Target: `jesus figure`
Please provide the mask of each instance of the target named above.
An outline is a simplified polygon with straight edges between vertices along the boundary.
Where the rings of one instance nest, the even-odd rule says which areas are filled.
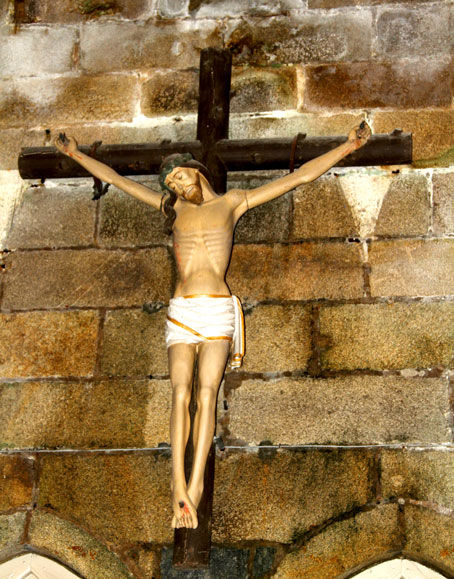
[[[174,296],[169,303],[166,330],[170,378],[172,386],[171,436],[172,458],[172,528],[197,528],[197,509],[202,495],[205,465],[215,431],[215,410],[218,391],[230,353],[232,366],[240,366],[242,355],[242,315],[240,303],[231,294],[225,278],[232,249],[234,229],[241,216],[249,210],[278,197],[303,184],[314,181],[346,156],[365,144],[372,133],[365,122],[351,130],[345,143],[303,165],[296,171],[252,190],[233,189],[220,196],[213,189],[208,170],[197,161],[188,161],[187,155],[164,158],[159,178],[165,191],[164,195],[117,173],[112,169],[79,151],[76,140],[63,134],[55,141],[56,147],[64,154],[72,158],[95,176],[163,212],[166,216],[166,226],[173,236],[173,244],[178,273],[178,280]],[[193,374],[196,360],[198,364],[197,410],[194,418],[193,433],[194,456],[191,475],[187,482],[184,471],[184,457],[190,430],[189,402],[191,397]]]

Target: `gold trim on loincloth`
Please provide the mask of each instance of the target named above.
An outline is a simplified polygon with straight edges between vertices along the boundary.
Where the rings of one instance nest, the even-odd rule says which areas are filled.
[[[225,340],[232,341],[232,338],[228,336],[218,336],[208,337],[204,336],[191,328],[180,322],[172,318],[167,315],[167,320],[168,320],[176,325],[177,325],[193,334],[206,340]]]
[[[184,299],[197,298],[229,298],[233,297],[230,295],[210,294],[193,294],[191,295],[180,296],[184,298]]]

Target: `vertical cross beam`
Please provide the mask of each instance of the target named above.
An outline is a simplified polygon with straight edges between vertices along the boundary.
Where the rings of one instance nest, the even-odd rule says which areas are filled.
[[[200,63],[198,121],[197,130],[197,139],[202,143],[202,156],[199,160],[207,166],[214,178],[214,188],[217,193],[224,193],[226,189],[227,169],[215,152],[216,141],[228,138],[230,87],[231,77],[231,53],[227,50],[210,48],[202,51]],[[214,482],[215,448],[213,443],[207,459],[204,476],[204,491],[197,511],[199,524],[197,529],[176,529],[174,535],[173,566],[183,569],[208,567],[211,545],[211,522]],[[187,480],[191,469],[193,450],[190,440],[185,458],[185,469]],[[193,424],[196,405],[194,397],[197,379],[195,376],[191,406],[191,424]]]

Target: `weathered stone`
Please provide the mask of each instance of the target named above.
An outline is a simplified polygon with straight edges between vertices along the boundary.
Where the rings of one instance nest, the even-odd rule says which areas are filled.
[[[373,6],[377,5],[386,4],[401,3],[401,0],[308,0],[308,7],[311,9],[324,8],[322,9],[338,8],[342,8],[348,6]],[[432,0],[419,0],[419,2],[428,2]]]
[[[101,373],[109,375],[142,376],[168,374],[167,354],[164,336],[166,308],[150,315],[140,310],[114,311],[108,312],[106,316],[101,354]]]
[[[138,79],[132,75],[106,75],[104,76],[91,76],[17,79],[13,81],[0,81],[0,128],[11,128],[41,125],[60,125],[68,123],[92,122],[104,120],[113,121],[132,121],[138,98]]]
[[[313,450],[293,451],[273,450],[269,456],[263,448],[263,455],[225,450],[222,458],[216,466],[213,514],[213,541],[221,543],[238,542],[243,540],[272,541],[288,543],[315,526],[370,501],[373,495],[374,478],[373,453],[366,451],[325,451]]]
[[[454,331],[454,303],[398,303],[363,305],[344,305],[336,307],[323,307],[320,312],[320,331],[329,345],[326,351],[321,353],[322,368],[334,370],[372,369],[377,370],[433,367],[438,365],[452,367],[454,363],[453,355]]]
[[[26,514],[25,512],[18,512],[8,515],[0,515],[0,548],[1,550],[19,545],[25,524]]]
[[[253,577],[258,578],[262,577],[270,571],[273,564],[276,552],[276,548],[270,547],[257,547],[255,551],[254,557],[253,568]]]
[[[246,339],[246,355],[244,359],[244,370],[251,372],[271,372],[305,370],[311,355],[311,314],[309,309],[299,305],[271,306],[267,305],[255,307],[251,314],[245,317]],[[259,440],[267,439],[263,437]]]
[[[22,309],[41,307],[51,308],[81,306],[128,306],[142,304],[147,301],[168,300],[171,277],[169,257],[165,248],[146,249],[133,252],[117,250],[112,251],[91,249],[82,250],[33,251],[16,253],[8,255],[5,289],[3,299],[3,308]]]
[[[156,244],[165,245],[169,243],[171,238],[164,233],[163,229],[164,219],[161,213],[149,205],[134,198],[116,189],[112,189],[102,200],[100,216],[99,235],[101,245],[107,247],[144,246],[150,244]]]
[[[235,230],[235,243],[262,242],[278,242],[287,241],[289,236],[289,224],[290,196],[284,196],[250,210],[240,219]]]
[[[139,453],[98,454],[89,456],[73,455],[48,455],[42,457],[40,485],[39,505],[55,511],[57,515],[73,521],[108,543],[118,545],[129,545],[135,542],[170,542],[173,536],[171,525],[170,476],[171,460],[158,450]]]
[[[349,518],[331,524],[314,537],[308,540],[300,550],[293,551],[286,556],[273,577],[281,579],[289,579],[295,577],[303,577],[307,579],[330,579],[341,576],[346,572],[374,558],[380,558],[385,553],[399,550],[402,546],[402,538],[398,521],[398,507],[394,505],[381,505],[369,511],[361,512]]]
[[[305,133],[309,136],[324,136],[343,135],[347,136],[350,129],[361,122],[363,115],[348,113],[327,115],[310,113],[296,113],[292,116],[280,118],[273,115],[254,117],[232,115],[230,120],[229,135],[230,139],[257,138],[294,138],[298,132]],[[280,176],[280,172],[275,172]]]
[[[448,166],[454,163],[454,148],[452,142],[452,136],[454,128],[454,110],[422,110],[383,112],[375,112],[374,117],[374,128],[376,133],[386,133],[398,128],[413,134],[413,158],[415,166],[421,167]]]
[[[75,30],[67,29],[66,34],[62,35],[60,29],[38,27],[25,29],[15,34],[7,35],[0,35],[0,68],[2,77],[35,76],[53,74],[61,74],[69,72],[73,66],[72,58],[73,46],[76,40]],[[58,50],[54,49],[58,43]]]
[[[323,244],[307,243],[305,244],[276,246],[238,245],[234,247],[230,269],[227,278],[231,290],[245,301],[253,302],[270,299],[297,300],[324,298],[332,299],[361,297],[363,293],[363,282],[361,248],[354,244],[349,245],[338,243]]]
[[[212,548],[210,554],[209,569],[198,569],[183,571],[177,568],[173,567],[172,562],[173,550],[164,547],[162,555],[162,562],[161,567],[162,577],[166,579],[180,579],[184,573],[184,579],[249,579],[248,568],[249,551],[246,549],[222,548]]]
[[[232,113],[257,112],[263,111],[297,109],[297,85],[296,72],[295,68],[268,69],[260,68],[238,67],[233,70],[230,98],[230,109]]]
[[[212,17],[241,16],[248,14],[252,16],[266,16],[285,13],[292,9],[301,9],[301,0],[264,0],[245,3],[241,0],[210,0],[207,2],[203,0],[189,0],[189,10],[191,17],[202,18]],[[168,4],[173,0],[160,0],[160,3],[166,2]]]
[[[51,513],[34,511],[30,527],[30,542],[32,546],[52,554],[85,577],[97,577],[104,579],[118,579],[125,578],[132,579],[134,576],[116,554],[104,544],[83,529],[69,521],[58,518]]]
[[[437,56],[437,58],[450,54],[450,43],[451,37],[449,25],[449,7],[439,4],[429,7],[420,6],[416,9],[412,9],[408,6],[402,6],[395,8],[387,8],[381,11],[377,19],[377,52],[381,57],[404,58],[410,56]],[[436,35],[432,32],[436,30]]]
[[[371,30],[372,18],[368,11],[352,13],[345,12],[334,14],[320,14],[301,11],[292,17],[250,18],[233,22],[227,36],[227,46],[233,53],[235,63],[242,64],[263,66],[271,64],[276,65],[315,62],[332,62],[341,59],[345,61],[367,59],[370,55]]]
[[[198,68],[200,52],[203,48],[222,45],[222,38],[218,23],[214,20],[188,21],[180,20],[153,20],[141,26],[133,22],[95,22],[84,25],[81,30],[81,68],[87,72],[92,73],[124,70],[125,71],[142,70],[147,72],[152,68],[175,69]]]
[[[405,549],[414,556],[420,556],[425,560],[429,561],[436,564],[440,567],[440,571],[452,574],[454,571],[454,551],[453,547],[454,525],[454,521],[452,517],[422,507],[410,505],[405,505],[406,544]]]
[[[371,292],[372,296],[429,296],[454,294],[454,240],[395,240],[387,241],[372,242],[369,252],[369,261],[371,268],[370,280]]]
[[[454,234],[454,173],[447,173],[445,174],[433,174],[433,180],[434,221],[434,233],[438,235]]]
[[[23,6],[15,19],[18,24],[25,23],[55,23],[59,24],[66,23],[75,23],[104,16],[117,16],[134,19],[147,14],[148,4],[146,0],[85,0],[81,2],[80,0],[60,0],[57,3],[52,0],[24,0],[20,2]]]
[[[95,212],[96,205],[92,200],[92,192],[83,187],[60,187],[56,189],[42,187],[40,188],[31,188],[24,194],[15,210],[13,224],[6,241],[6,246],[10,249],[25,248],[82,246],[92,244],[94,240]]]
[[[429,183],[425,176],[416,174],[410,174],[392,178],[390,186],[384,199],[381,208],[375,227],[374,234],[379,236],[402,235],[426,235],[430,225],[431,216]]]
[[[52,382],[0,383],[0,445],[10,448],[128,448],[152,447],[169,440],[171,392],[168,381],[125,380],[73,383]]]
[[[313,66],[306,68],[305,109],[371,108],[382,107],[407,108],[450,106],[451,101],[451,92],[449,88],[450,74],[450,65],[437,60],[429,60],[422,65],[420,61],[403,61],[387,63],[360,62]]]
[[[454,481],[451,475],[454,464],[454,453],[449,451],[415,451],[411,450],[403,451],[388,450],[383,453],[381,463],[382,474],[381,479],[383,496],[388,498],[395,497],[411,498],[420,501],[426,501],[452,509],[454,505]]]
[[[135,545],[126,553],[130,558],[135,561],[142,572],[145,578],[151,577],[156,579],[160,577],[161,556],[160,548],[149,544],[138,544],[140,545]]]
[[[4,455],[0,457],[0,511],[4,511],[16,509],[30,504],[32,500],[33,483],[34,473],[34,460],[31,458],[26,458],[15,455],[10,456]]]
[[[98,327],[98,314],[92,311],[73,311],[71,312],[35,312],[19,314],[0,315],[0,377],[7,378],[42,376],[86,376],[92,374],[95,362]]]
[[[227,395],[228,411],[223,413],[228,419],[229,436],[234,440],[241,440],[255,446],[265,439],[277,444],[297,445],[302,444],[386,444],[400,442],[448,443],[452,437],[448,417],[450,411],[448,387],[446,380],[435,379],[371,376],[350,376],[323,380],[285,378],[273,381],[251,380],[244,381]]]
[[[198,71],[158,71],[153,74],[150,79],[142,85],[141,100],[141,113],[149,117],[157,115],[167,115],[189,113],[196,113],[198,109],[198,100],[199,78]]]
[[[359,235],[359,228],[343,193],[342,188],[335,176],[330,175],[319,179],[315,182],[306,184],[297,189],[293,198],[293,209],[292,239],[342,237],[353,237]]]

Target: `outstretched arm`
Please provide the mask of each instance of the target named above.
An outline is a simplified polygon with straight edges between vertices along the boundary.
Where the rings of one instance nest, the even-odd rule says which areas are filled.
[[[112,184],[118,188],[159,210],[161,206],[161,201],[162,195],[143,185],[120,175],[115,171],[106,165],[90,157],[79,151],[77,141],[72,137],[66,137],[64,133],[61,133],[54,143],[59,151],[73,159],[77,162],[93,175],[105,182]]]
[[[248,208],[252,208],[267,202],[289,191],[302,184],[311,182],[318,178],[345,157],[365,144],[371,135],[371,130],[367,124],[364,122],[357,127],[351,130],[349,134],[346,142],[325,154],[310,161],[303,165],[294,172],[267,184],[252,190],[244,191],[245,198],[241,205],[240,213],[244,213]]]

